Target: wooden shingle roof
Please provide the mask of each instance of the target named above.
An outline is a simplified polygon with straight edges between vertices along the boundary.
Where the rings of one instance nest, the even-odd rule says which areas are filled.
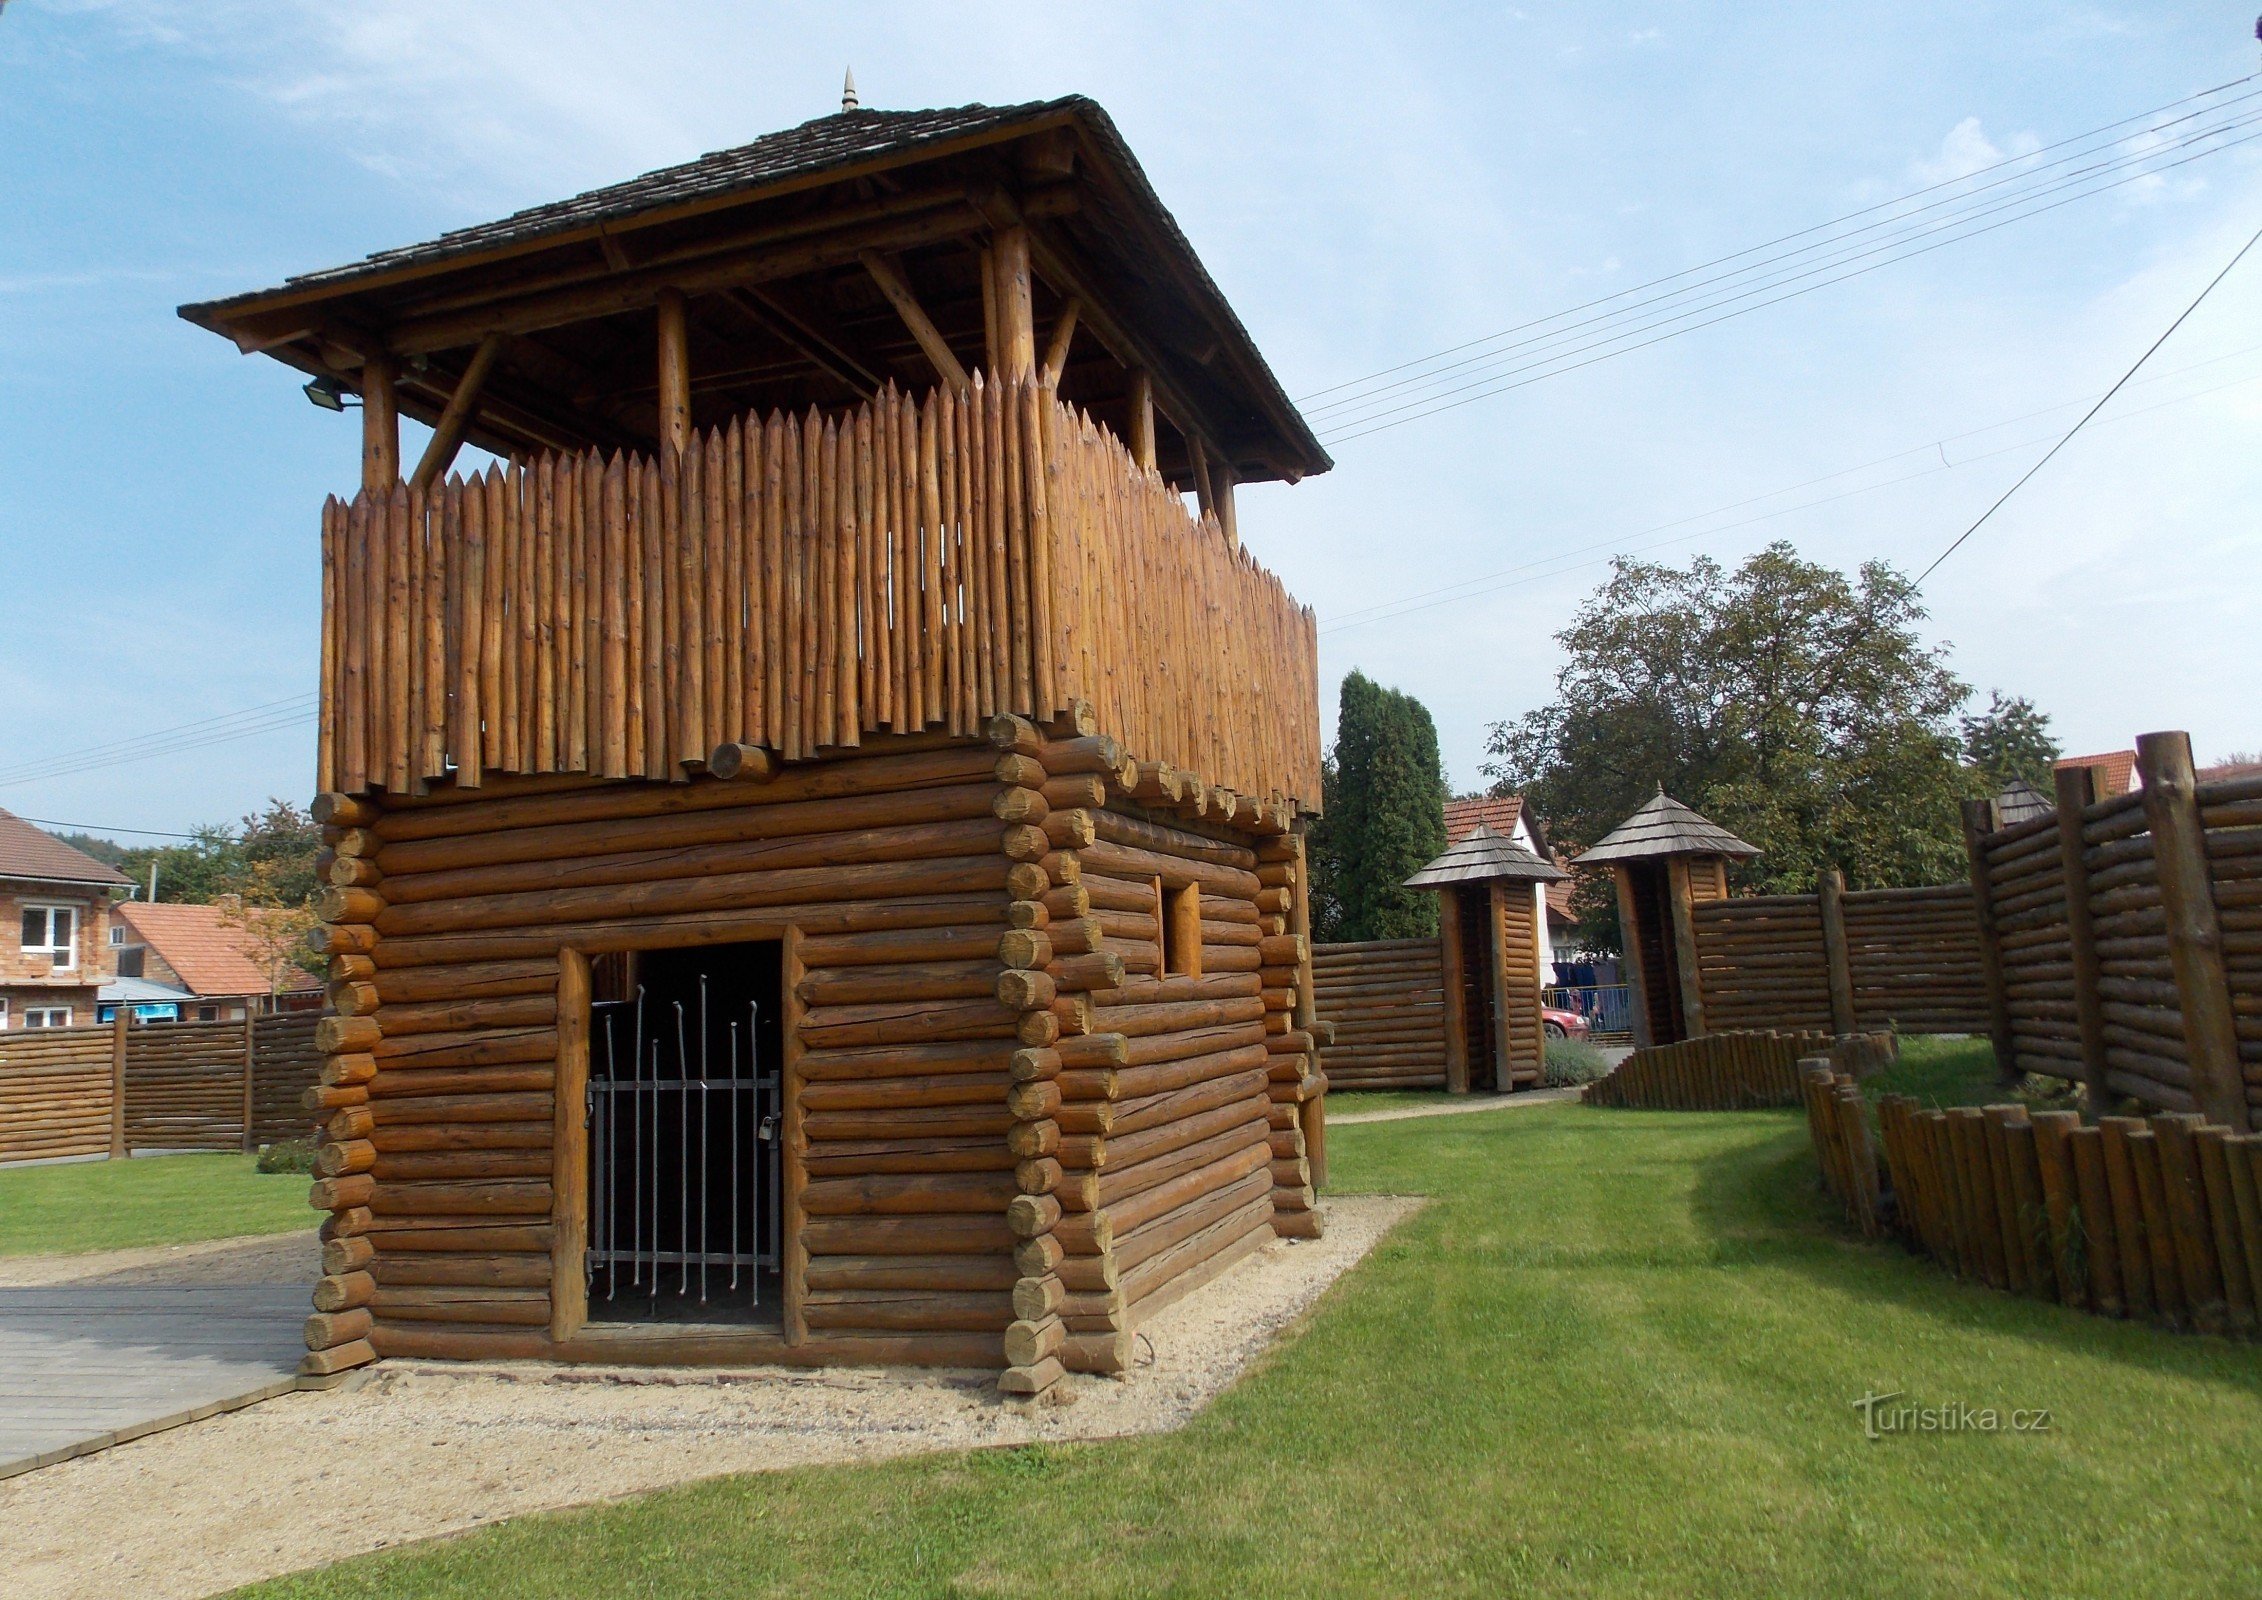
[[[1579,866],[1681,855],[1757,856],[1762,852],[1661,791],[1576,860]]]
[[[1489,826],[1481,825],[1404,882],[1407,887],[1431,888],[1469,882],[1514,881],[1553,883],[1569,875],[1531,852],[1516,840],[1494,832]]]

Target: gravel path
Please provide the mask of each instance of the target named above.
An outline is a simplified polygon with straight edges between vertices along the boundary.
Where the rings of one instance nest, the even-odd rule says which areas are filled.
[[[131,1593],[138,1600],[189,1600],[291,1570],[546,1509],[620,1497],[719,1474],[1038,1441],[1107,1438],[1175,1429],[1198,1413],[1420,1201],[1386,1196],[1326,1200],[1323,1239],[1274,1242],[1143,1329],[1142,1364],[1120,1379],[1070,1378],[1065,1404],[1002,1403],[990,1374],[884,1369],[591,1369],[532,1364],[381,1363],[360,1382],[328,1393],[297,1393],[0,1483],[0,1537],[11,1600]],[[282,1241],[237,1242],[237,1252],[134,1252],[154,1259],[95,1266],[109,1272],[266,1271],[289,1259]]]
[[[87,1254],[0,1257],[0,1287],[44,1287],[68,1284],[125,1287],[164,1286],[231,1287],[273,1285],[304,1285],[309,1291],[320,1274],[318,1233],[311,1230]]]

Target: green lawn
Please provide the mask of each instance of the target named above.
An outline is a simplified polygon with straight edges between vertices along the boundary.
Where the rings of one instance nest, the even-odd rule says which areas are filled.
[[[1914,1036],[1902,1039],[1900,1059],[1894,1066],[1872,1076],[1863,1086],[1872,1099],[1886,1093],[1912,1094],[1927,1106],[1978,1105],[2018,1102],[2033,1108],[2070,1107],[2077,1103],[2066,1081],[2029,1073],[2017,1085],[2007,1086],[2000,1081],[1990,1044],[1983,1038],[1940,1036]]]
[[[1326,1097],[1326,1108],[1329,1119],[1367,1112],[1441,1106],[1468,1098],[1464,1096],[1452,1096],[1441,1090],[1400,1090],[1341,1091],[1331,1089]]]
[[[1425,1119],[1342,1129],[1331,1152],[1339,1188],[1438,1196],[1332,1293],[1306,1328],[1183,1432],[1153,1439],[960,1455],[718,1480],[615,1505],[516,1521],[435,1545],[388,1552],[249,1591],[263,1597],[1023,1596],[1051,1600],[1163,1595],[1938,1596],[2214,1596],[2251,1591],[2262,1493],[2262,1359],[2253,1348],[2166,1335],[1962,1286],[1893,1247],[1861,1245],[1824,1221],[1796,1114],[1679,1115],[1555,1106],[1508,1117]],[[1887,1390],[1928,1406],[2049,1408],[2049,1432],[1862,1435],[1854,1401]]]
[[[44,1166],[0,1168],[0,1255],[75,1253],[311,1228],[318,1219],[306,1204],[309,1180],[304,1174],[260,1174],[254,1171],[254,1156],[233,1154],[199,1154]]]

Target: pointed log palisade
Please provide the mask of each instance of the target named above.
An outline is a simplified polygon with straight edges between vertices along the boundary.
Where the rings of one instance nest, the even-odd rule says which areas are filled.
[[[329,1214],[307,1369],[327,1374],[383,1356],[947,1363],[995,1368],[1007,1393],[1038,1395],[1067,1373],[1122,1371],[1142,1320],[1276,1236],[1315,1236],[1321,1105],[1302,842],[1320,794],[1314,619],[1237,541],[1234,489],[1330,466],[1099,107],[1075,98],[1029,107],[842,113],[694,163],[183,315],[363,397],[363,486],[323,509],[319,815],[334,859],[320,940],[334,973],[315,1108],[326,1117],[314,1203]],[[409,482],[400,477],[399,416],[438,425]],[[450,476],[463,443],[496,459]]]

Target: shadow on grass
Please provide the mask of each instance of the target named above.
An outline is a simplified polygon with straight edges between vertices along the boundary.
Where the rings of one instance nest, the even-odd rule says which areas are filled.
[[[2254,1343],[2168,1331],[2145,1323],[2107,1318],[1969,1283],[1895,1240],[1867,1241],[1844,1222],[1820,1181],[1806,1132],[1796,1113],[1730,1113],[1757,1123],[1780,1121],[1780,1132],[1754,1127],[1755,1143],[1767,1147],[1755,1160],[1751,1144],[1701,1163],[1690,1193],[1692,1217],[1724,1257],[1789,1268],[1837,1294],[1922,1315],[1942,1325],[2028,1343],[2053,1351],[2106,1358],[2151,1372],[2204,1379],[2262,1398],[2262,1360]],[[1634,1115],[1699,1119],[1720,1113],[1630,1113]]]

